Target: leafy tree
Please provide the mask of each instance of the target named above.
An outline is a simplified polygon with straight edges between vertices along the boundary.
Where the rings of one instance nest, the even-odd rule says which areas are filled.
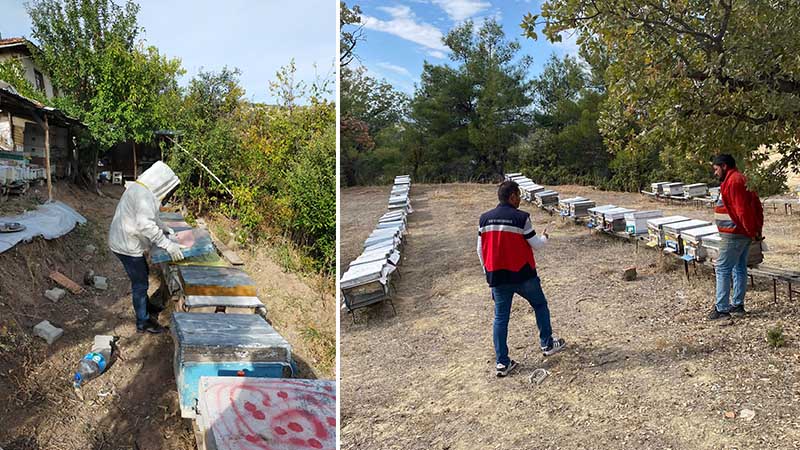
[[[25,77],[23,64],[18,60],[14,59],[9,59],[4,61],[0,61],[0,80],[8,83],[16,89],[19,94],[26,97],[40,102],[47,105],[47,100],[45,94],[41,91],[35,88]]]
[[[344,1],[340,1],[340,66],[343,70],[356,56],[354,52],[356,46],[359,42],[364,40],[363,31],[363,24],[361,24],[361,10],[358,5],[354,5],[353,8],[348,8]],[[350,26],[355,26],[355,29],[351,29]]]
[[[92,137],[99,145],[99,149],[106,149],[120,141],[149,142],[152,138],[152,131],[163,127],[168,115],[159,105],[164,94],[177,89],[176,78],[182,71],[179,60],[167,58],[159,54],[156,48],[135,44],[141,30],[135,19],[140,7],[130,1],[121,6],[110,0],[34,0],[27,8],[32,21],[32,34],[39,44],[39,48],[34,50],[34,58],[46,67],[61,95],[54,100],[55,105],[87,124]],[[96,169],[96,152],[95,161],[90,167],[93,173]]]
[[[547,0],[542,5],[542,19],[528,14],[523,20],[523,28],[534,38],[536,25],[543,22],[545,35],[556,42],[567,29],[579,33],[578,41],[586,55],[606,58],[608,64],[604,74],[609,94],[599,121],[601,129],[613,150],[647,155],[654,149],[662,149],[661,162],[680,171],[708,165],[711,155],[720,151],[732,153],[753,171],[758,171],[766,157],[758,148],[767,144],[781,154],[783,168],[800,164],[797,130],[800,125],[800,62],[794,57],[800,49],[800,29],[796,25],[800,15],[800,2],[756,2],[744,0],[722,0],[718,2],[631,0],[600,2],[592,0]]]
[[[426,175],[439,180],[476,178],[481,179],[494,178],[504,173],[509,147],[528,131],[530,120],[531,82],[525,78],[531,61],[528,57],[516,59],[520,43],[507,40],[501,26],[495,20],[488,20],[476,31],[472,21],[468,21],[450,31],[443,41],[452,50],[450,58],[459,65],[455,68],[425,64],[420,84],[411,103],[411,118],[422,135],[423,144],[426,148],[425,162],[416,164],[425,169]]]
[[[372,178],[368,175],[361,177],[356,167],[358,160],[373,149],[375,136],[384,129],[398,124],[407,114],[408,99],[406,95],[394,89],[388,82],[370,77],[364,68],[342,68],[340,93],[341,101],[341,117],[340,121],[341,141],[341,174],[346,185],[352,185]]]

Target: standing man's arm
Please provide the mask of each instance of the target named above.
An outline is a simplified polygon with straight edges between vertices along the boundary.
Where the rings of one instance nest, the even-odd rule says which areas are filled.
[[[544,247],[548,239],[548,234],[546,228],[542,236],[537,236],[535,231],[533,228],[530,218],[526,220],[525,226],[523,230],[524,237],[532,249],[536,250],[540,249]]]
[[[482,255],[482,242],[480,230],[478,231],[477,246],[477,252],[481,265],[481,266],[485,273],[485,267]]]
[[[751,195],[747,190],[746,186],[742,178],[738,177],[725,187],[727,196],[723,200],[730,216],[734,223],[742,227],[746,235],[754,239],[759,233],[755,218],[755,211],[751,211],[751,206],[749,200]]]

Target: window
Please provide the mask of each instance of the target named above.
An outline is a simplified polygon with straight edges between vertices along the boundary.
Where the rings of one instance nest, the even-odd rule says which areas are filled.
[[[35,80],[37,89],[43,92],[45,91],[45,86],[43,77],[42,73],[37,70],[34,70]]]

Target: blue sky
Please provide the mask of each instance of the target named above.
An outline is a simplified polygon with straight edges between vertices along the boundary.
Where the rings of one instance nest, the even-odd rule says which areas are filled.
[[[527,12],[539,13],[541,0],[418,0],[404,1],[382,0],[347,1],[348,6],[359,5],[362,10],[362,19],[366,41],[358,44],[356,51],[361,63],[374,76],[386,79],[398,89],[407,93],[413,93],[414,83],[418,82],[424,61],[436,64],[449,64],[448,50],[440,40],[452,28],[468,19],[481,22],[488,17],[494,17],[502,24],[507,37],[518,40],[522,46],[519,55],[530,55],[535,59],[530,71],[531,77],[540,73],[549,56],[554,53],[560,56],[567,54],[577,55],[577,47],[574,39],[566,35],[563,43],[551,44],[539,32],[539,40],[535,41],[522,37],[519,25]]]
[[[180,58],[187,73],[181,81],[184,86],[201,67],[205,70],[218,70],[225,66],[238,68],[242,71],[240,79],[248,98],[255,101],[274,102],[268,90],[268,80],[275,80],[275,72],[294,58],[297,69],[297,79],[311,83],[316,77],[332,76],[332,65],[337,61],[336,52],[338,16],[336,0],[294,0],[290,2],[279,0],[229,0],[221,3],[204,0],[137,0],[141,8],[138,18],[139,25],[145,28],[143,36],[148,44],[157,46],[162,54]],[[30,22],[22,0],[0,0],[0,33],[3,37],[30,36]]]

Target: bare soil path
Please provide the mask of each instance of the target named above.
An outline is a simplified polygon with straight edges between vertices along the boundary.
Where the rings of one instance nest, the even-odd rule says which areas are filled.
[[[173,343],[169,334],[156,336],[136,334],[130,295],[130,283],[120,263],[107,247],[107,231],[122,190],[118,187],[104,187],[106,198],[60,183],[55,197],[69,204],[88,219],[88,223],[59,239],[48,241],[37,239],[0,254],[0,425],[0,446],[5,450],[84,450],[89,449],[186,450],[196,448],[190,421],[180,418],[173,368]],[[243,252],[247,269],[257,283],[259,292],[273,315],[275,328],[291,342],[304,378],[333,378],[332,368],[317,368],[317,357],[294,325],[307,322],[296,318],[289,320],[298,303],[309,302],[303,308],[333,311],[333,296],[320,294],[294,275],[281,272],[275,264],[261,254]],[[70,380],[80,358],[89,351],[95,334],[120,335],[121,358],[100,377],[87,383],[84,388],[85,402],[79,401],[73,393]],[[90,288],[82,295],[69,294],[56,305],[42,295],[55,284],[47,278],[50,270],[58,270],[82,285],[83,273],[90,269],[109,279],[109,290],[101,291]],[[32,327],[45,318],[64,330],[64,336],[50,346],[32,334]],[[18,208],[35,206],[34,194],[0,205],[0,214],[16,214]],[[162,324],[168,324],[171,307],[159,317]],[[151,278],[151,293],[159,287],[159,280],[154,274]],[[86,252],[88,243],[96,247],[96,253]]]
[[[491,333],[493,305],[474,250],[478,215],[496,205],[495,186],[474,184],[412,185],[413,208],[395,301],[397,317],[388,305],[377,305],[357,312],[357,324],[342,312],[341,354],[342,448],[347,449],[676,449],[791,449],[800,446],[800,326],[797,322],[798,303],[788,303],[785,294],[774,305],[771,284],[763,281],[747,294],[748,315],[723,328],[703,320],[713,303],[714,283],[709,270],[701,269],[687,282],[681,265],[647,248],[595,234],[526,205],[538,230],[550,227],[552,242],[535,256],[545,293],[548,297],[555,333],[570,342],[567,351],[545,360],[538,350],[535,320],[527,302],[515,300],[509,331],[510,355],[522,365],[510,378],[495,379]],[[341,268],[358,255],[361,244],[385,209],[389,187],[367,187],[342,190]],[[765,264],[800,269],[800,215],[788,216],[767,211],[765,233],[772,250],[766,255]],[[597,202],[711,219],[712,210],[655,203],[637,194],[603,192],[576,186],[556,186],[561,194],[586,196]],[[778,350],[767,347],[766,329],[782,325],[787,344]],[[540,386],[529,384],[528,375],[541,366],[552,373]],[[636,265],[640,278],[631,282],[622,281],[623,267]],[[740,417],[743,408],[756,412],[751,421]]]

